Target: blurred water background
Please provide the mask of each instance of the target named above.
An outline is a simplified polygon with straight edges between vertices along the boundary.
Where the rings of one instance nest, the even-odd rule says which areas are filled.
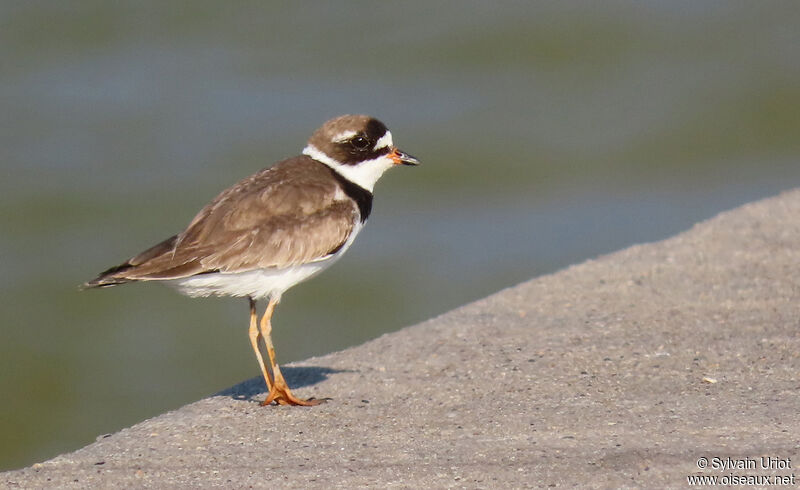
[[[100,434],[112,432],[259,374],[247,339],[247,303],[234,299],[190,300],[156,284],[79,293],[76,285],[183,228],[198,209],[223,188],[273,162],[298,153],[313,130],[329,117],[352,112],[378,116],[392,129],[397,145],[423,160],[423,167],[395,169],[380,181],[371,222],[344,259],[326,273],[286,294],[274,322],[279,361],[288,362],[341,349],[428,318],[516,283],[631,244],[665,238],[723,210],[800,184],[800,5],[796,2],[460,2],[330,2],[302,6],[289,2],[0,2],[0,389],[0,469],[23,466],[87,444]]]

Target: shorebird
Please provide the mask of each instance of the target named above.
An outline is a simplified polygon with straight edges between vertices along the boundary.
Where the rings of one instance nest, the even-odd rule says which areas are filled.
[[[250,311],[249,338],[269,392],[261,405],[271,404],[311,406],[320,403],[319,399],[300,399],[293,394],[280,371],[271,337],[271,317],[284,291],[329,267],[343,255],[361,230],[371,212],[374,185],[385,171],[395,166],[420,164],[417,159],[394,146],[392,134],[382,122],[365,115],[344,115],[328,121],[312,134],[301,155],[284,160],[260,171],[225,190],[198,212],[185,230],[157,244],[119,265],[110,268],[83,285],[87,288],[109,287],[130,282],[161,281],[192,297],[229,296],[248,298]],[[267,299],[266,309],[258,322],[257,300]],[[260,345],[262,340],[267,353],[269,368],[265,364]]]

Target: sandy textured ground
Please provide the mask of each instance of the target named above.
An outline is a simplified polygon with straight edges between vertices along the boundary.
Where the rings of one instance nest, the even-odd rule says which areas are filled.
[[[0,484],[11,488],[320,487],[495,487],[630,486],[687,487],[687,476],[748,477],[794,477],[800,457],[800,190],[732,210],[664,242],[633,247],[517,286],[428,321],[347,350],[286,367],[284,372],[301,396],[332,397],[328,404],[312,408],[258,407],[262,386],[255,380],[103,438],[85,448],[24,469],[0,474]],[[784,468],[761,469],[761,457],[774,458],[765,461]],[[751,466],[756,468],[718,469],[719,464]]]

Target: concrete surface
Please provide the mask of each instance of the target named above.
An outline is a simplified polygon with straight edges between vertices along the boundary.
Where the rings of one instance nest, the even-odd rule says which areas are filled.
[[[687,475],[743,476],[793,478],[800,457],[800,189],[730,211],[663,242],[636,246],[514,287],[428,321],[347,350],[286,367],[285,373],[301,396],[332,397],[329,403],[314,408],[258,407],[261,385],[257,379],[103,438],[82,449],[27,468],[0,474],[0,485],[12,488],[331,487],[486,488],[511,487],[688,487]],[[777,458],[779,469],[760,469],[761,457]],[[752,459],[755,469],[715,469],[721,463],[749,466]],[[698,469],[700,457],[708,458],[709,468]]]

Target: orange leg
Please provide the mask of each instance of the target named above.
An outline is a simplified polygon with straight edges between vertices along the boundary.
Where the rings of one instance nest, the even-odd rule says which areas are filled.
[[[325,400],[317,400],[313,399],[303,400],[293,395],[286,382],[275,359],[275,350],[271,338],[271,317],[275,308],[277,301],[270,298],[268,305],[260,323],[260,333],[265,343],[270,363],[270,367],[274,376],[274,381],[270,387],[269,393],[267,397],[260,405],[270,405],[274,401],[280,405],[292,405],[309,406],[318,405]]]
[[[255,353],[268,390],[272,391],[273,382],[271,374],[266,368],[259,346],[259,340],[261,337],[258,327],[256,305],[256,301],[248,296],[250,308],[250,319],[249,336],[252,347]]]

